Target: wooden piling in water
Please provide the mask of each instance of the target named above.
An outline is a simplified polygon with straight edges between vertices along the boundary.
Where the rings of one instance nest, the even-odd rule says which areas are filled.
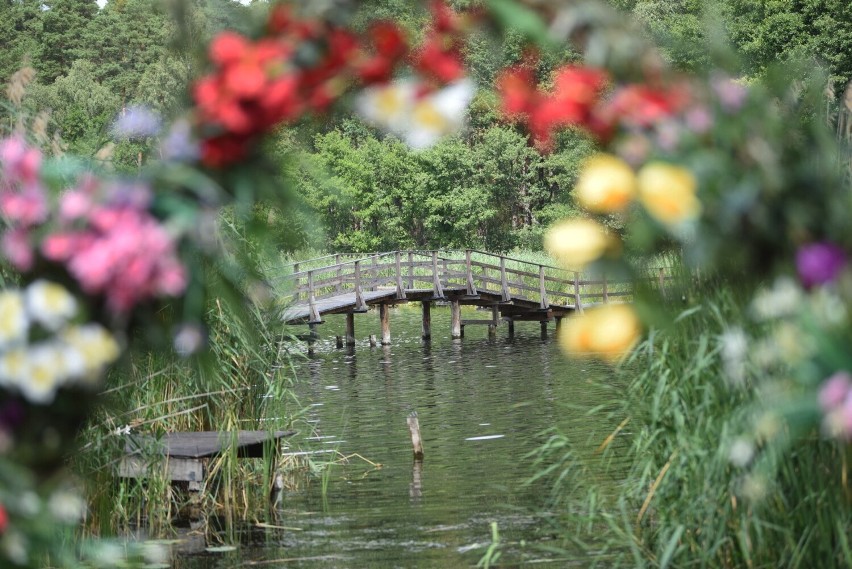
[[[343,337],[339,335],[335,336],[336,342],[336,348],[339,349],[343,348],[344,344],[343,339]]]
[[[409,429],[413,450],[414,458],[417,460],[421,460],[424,455],[418,417],[416,411],[409,414],[407,418],[407,424]]]
[[[427,340],[431,339],[431,303],[427,301],[421,302],[422,310],[422,339]]]
[[[381,327],[381,345],[390,345],[391,341],[389,315],[389,305],[384,303],[379,305],[379,311]]]
[[[345,338],[346,346],[355,346],[355,334],[354,313],[346,313],[346,317]]]
[[[542,339],[546,339],[548,335],[548,328],[547,324],[548,324],[546,320],[543,320],[540,322],[541,336]]]
[[[451,339],[459,339],[463,337],[461,321],[461,315],[460,302],[455,299],[451,301],[451,315],[452,319],[451,326]]]
[[[370,347],[374,347],[377,345],[376,336],[371,334],[368,339],[368,340]]]
[[[515,329],[514,320],[510,318],[507,322],[508,326],[508,334],[509,338],[513,338],[514,336]]]

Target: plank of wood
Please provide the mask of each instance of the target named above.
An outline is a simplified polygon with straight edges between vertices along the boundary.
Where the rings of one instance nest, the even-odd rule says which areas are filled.
[[[251,431],[241,430],[234,432],[226,432],[211,431],[166,433],[160,439],[146,435],[130,435],[125,445],[125,453],[138,456],[144,448],[171,458],[209,458],[221,454],[225,449],[235,445],[239,456],[247,458],[262,458],[265,443],[272,442],[294,435],[295,431]]]

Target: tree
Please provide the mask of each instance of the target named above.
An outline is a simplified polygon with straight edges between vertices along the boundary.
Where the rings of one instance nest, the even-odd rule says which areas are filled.
[[[41,12],[41,29],[37,38],[38,51],[34,62],[42,83],[47,84],[52,83],[56,78],[69,72],[74,60],[78,58],[80,51],[87,46],[88,40],[84,31],[98,12],[96,0],[49,0],[41,4],[45,7]]]

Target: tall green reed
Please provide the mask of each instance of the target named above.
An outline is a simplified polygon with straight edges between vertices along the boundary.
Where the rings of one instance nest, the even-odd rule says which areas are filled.
[[[771,427],[756,418],[772,416],[759,373],[749,368],[741,382],[732,383],[725,371],[722,350],[725,333],[737,326],[746,326],[743,301],[732,292],[737,288],[716,283],[684,293],[701,301],[682,311],[672,327],[652,332],[620,370],[629,388],[607,407],[614,434],[601,442],[600,452],[613,458],[613,470],[602,472],[586,464],[571,447],[568,437],[556,432],[533,454],[539,477],[550,480],[552,508],[559,513],[559,526],[564,548],[593,552],[593,564],[609,567],[852,567],[849,542],[852,513],[846,478],[848,452],[843,445],[821,439],[816,431],[777,445],[754,431]],[[760,441],[754,456],[734,456],[737,440],[743,433]],[[616,487],[596,481],[612,477],[622,481]]]

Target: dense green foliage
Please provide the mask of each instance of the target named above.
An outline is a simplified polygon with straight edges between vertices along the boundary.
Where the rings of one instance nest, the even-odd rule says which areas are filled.
[[[392,137],[380,133],[347,116],[331,116],[297,128],[301,137],[282,131],[279,147],[294,150],[293,139],[310,140],[298,165],[287,162],[282,183],[295,184],[302,202],[291,211],[259,212],[276,225],[283,249],[310,247],[357,251],[384,250],[405,247],[478,247],[496,250],[539,247],[542,230],[553,220],[573,212],[570,194],[580,159],[592,150],[591,144],[577,133],[563,133],[555,152],[545,155],[530,147],[520,129],[498,117],[497,100],[488,90],[500,69],[521,59],[523,42],[511,32],[503,41],[484,30],[473,35],[464,50],[469,70],[483,90],[471,107],[467,132],[426,151],[414,152]],[[27,58],[38,73],[24,103],[31,112],[52,109],[52,128],[58,130],[72,152],[88,156],[111,156],[117,167],[132,170],[156,156],[154,141],[111,141],[110,126],[115,117],[133,104],[143,104],[168,117],[186,99],[186,81],[195,73],[193,55],[218,29],[245,29],[264,4],[246,6],[230,0],[201,0],[179,19],[153,0],[113,0],[100,9],[94,0],[54,0],[45,4],[28,0],[4,0],[0,6],[0,78],[7,80]],[[852,7],[841,0],[811,0],[799,2],[720,0],[714,1],[611,0],[613,5],[630,13],[664,46],[668,58],[679,68],[698,69],[709,63],[708,34],[720,32],[732,38],[746,75],[760,74],[774,60],[806,56],[827,63],[838,85],[852,77]],[[393,18],[416,40],[422,34],[427,15],[423,5],[409,0],[373,0],[359,4],[355,27],[364,27],[371,18]],[[546,80],[553,66],[576,56],[569,51],[541,56],[538,75]]]

